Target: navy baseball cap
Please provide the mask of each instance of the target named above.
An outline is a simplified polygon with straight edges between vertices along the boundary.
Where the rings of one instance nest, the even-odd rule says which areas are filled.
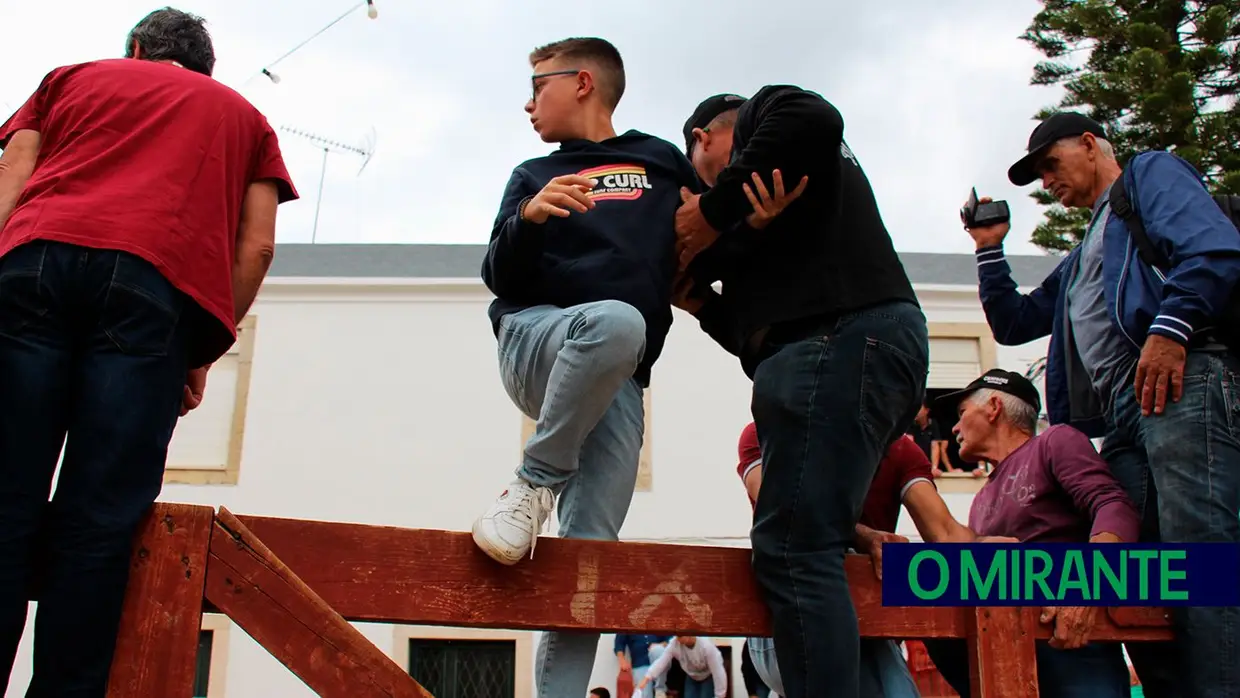
[[[973,381],[963,389],[942,396],[934,401],[933,411],[942,418],[950,416],[954,420],[960,403],[978,390],[989,389],[1010,394],[1031,405],[1036,413],[1041,411],[1041,399],[1037,389],[1031,381],[1021,374],[1000,369],[992,369]]]
[[[683,134],[686,140],[686,155],[690,155],[694,141],[693,132],[696,128],[705,128],[719,115],[732,110],[737,109],[748,100],[740,95],[724,93],[709,97],[699,104],[684,125]]]
[[[1026,155],[1012,165],[1008,173],[1009,179],[1015,186],[1025,186],[1039,180],[1036,168],[1038,159],[1044,155],[1048,149],[1061,139],[1092,133],[1096,138],[1106,139],[1104,127],[1096,121],[1082,114],[1075,112],[1059,112],[1048,117],[1035,128],[1029,138]]]

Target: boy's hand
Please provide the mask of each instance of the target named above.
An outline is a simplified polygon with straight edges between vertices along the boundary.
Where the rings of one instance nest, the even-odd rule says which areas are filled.
[[[563,218],[570,216],[570,210],[584,213],[596,206],[589,194],[598,181],[575,175],[564,175],[552,179],[545,187],[528,202],[522,211],[521,216],[524,220],[536,224],[544,224],[552,216]]]

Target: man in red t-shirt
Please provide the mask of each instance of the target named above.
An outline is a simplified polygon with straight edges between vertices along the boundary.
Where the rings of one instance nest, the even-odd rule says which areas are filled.
[[[239,94],[211,79],[215,55],[202,19],[166,8],[148,15],[130,32],[126,57],[55,68],[0,130],[0,468],[0,679],[7,683],[23,628],[33,579],[39,579],[33,677],[28,696],[104,696],[128,575],[131,541],[140,518],[159,494],[168,447],[177,418],[201,402],[208,367],[235,342],[235,327],[252,304],[274,254],[274,222],[278,203],[296,198],[274,134],[264,117]],[[47,501],[63,443],[64,455],[55,494]]]
[[[902,504],[907,508],[922,538],[929,542],[970,542],[978,539],[972,531],[955,520],[935,487],[929,459],[910,436],[904,434],[891,445],[878,467],[864,503],[854,542],[856,550],[871,555],[875,571],[881,579],[882,544],[886,542],[909,542],[895,533]],[[862,685],[872,682],[871,688],[887,698],[919,695],[897,644],[891,641],[863,639],[861,645],[863,662]],[[750,422],[742,432],[738,445],[739,462],[736,470],[744,482],[752,507],[760,495],[762,475],[762,455],[755,424]],[[783,694],[772,642],[769,638],[748,638],[749,652],[762,679],[777,693]]]

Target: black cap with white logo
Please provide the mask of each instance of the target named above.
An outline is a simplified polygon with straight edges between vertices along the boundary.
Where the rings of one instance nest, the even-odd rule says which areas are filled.
[[[1009,179],[1015,186],[1025,186],[1039,179],[1036,169],[1037,161],[1053,145],[1060,140],[1089,133],[1098,138],[1106,139],[1104,127],[1096,121],[1082,114],[1074,112],[1060,112],[1050,116],[1039,124],[1030,135],[1027,148],[1027,154],[1010,167],[1008,174]]]
[[[949,415],[954,419],[960,403],[978,390],[989,389],[1010,394],[1031,405],[1037,413],[1041,411],[1041,399],[1037,389],[1032,382],[1020,374],[999,369],[992,369],[973,381],[966,388],[942,396],[934,401],[934,412],[946,419]]]
[[[697,106],[690,118],[684,123],[683,134],[686,140],[686,155],[690,154],[694,143],[693,130],[699,128],[705,128],[719,115],[738,108],[746,102],[747,98],[734,94],[719,94],[707,98]]]

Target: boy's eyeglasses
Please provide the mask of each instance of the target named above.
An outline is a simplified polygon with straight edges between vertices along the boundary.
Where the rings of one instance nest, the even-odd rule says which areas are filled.
[[[531,75],[532,92],[531,101],[536,101],[539,93],[542,87],[545,83],[539,83],[540,79],[558,76],[576,75],[580,73],[580,69],[573,69],[569,70],[564,70],[554,71],[538,74]]]

